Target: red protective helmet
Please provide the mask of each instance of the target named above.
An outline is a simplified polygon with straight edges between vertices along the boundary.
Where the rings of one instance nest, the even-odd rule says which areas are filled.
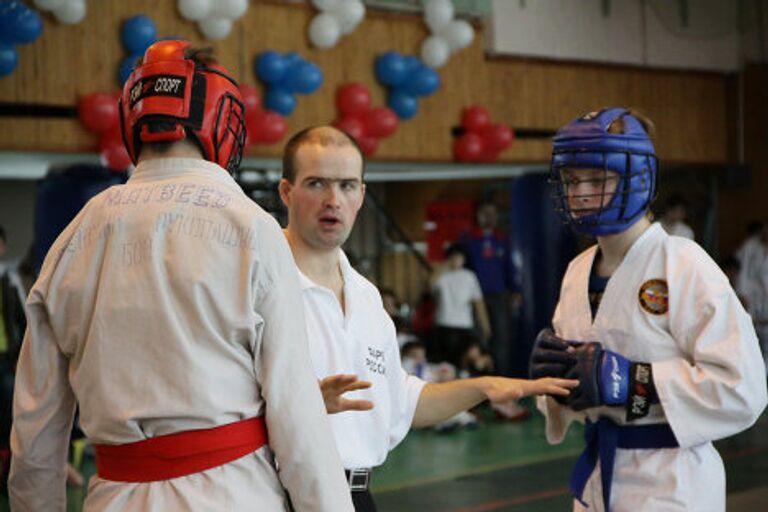
[[[241,94],[236,83],[221,66],[200,64],[187,57],[190,42],[178,40],[165,40],[153,44],[146,50],[142,64],[135,69],[125,83],[120,101],[120,116],[123,141],[132,160],[135,165],[143,142],[176,141],[189,137],[199,145],[205,159],[218,164],[232,173],[239,165],[246,139],[245,110]]]

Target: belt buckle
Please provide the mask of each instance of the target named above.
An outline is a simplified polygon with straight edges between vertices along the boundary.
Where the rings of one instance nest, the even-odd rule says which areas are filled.
[[[371,470],[366,468],[350,469],[349,471],[348,482],[350,491],[364,491],[368,489],[369,485]]]

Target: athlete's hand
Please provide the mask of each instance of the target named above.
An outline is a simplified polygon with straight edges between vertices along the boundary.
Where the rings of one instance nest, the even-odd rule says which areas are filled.
[[[328,415],[351,410],[362,411],[373,409],[374,405],[370,400],[353,400],[345,398],[342,395],[348,392],[364,389],[371,387],[371,382],[358,380],[357,376],[352,374],[340,374],[327,377],[319,381],[320,388]]]

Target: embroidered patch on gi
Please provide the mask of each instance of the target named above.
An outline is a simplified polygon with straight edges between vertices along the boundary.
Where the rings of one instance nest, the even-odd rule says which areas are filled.
[[[660,279],[651,279],[642,284],[639,290],[638,297],[641,306],[647,312],[656,315],[662,315],[667,313],[669,307],[668,302],[668,288],[666,280]]]

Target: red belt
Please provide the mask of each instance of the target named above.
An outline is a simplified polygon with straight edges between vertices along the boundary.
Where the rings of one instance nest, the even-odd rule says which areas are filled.
[[[171,479],[204,471],[233,461],[255,451],[267,443],[267,432],[263,417],[253,418],[213,428],[181,432],[155,437],[132,443],[117,445],[95,444],[97,473],[100,478],[121,482],[148,482]]]

